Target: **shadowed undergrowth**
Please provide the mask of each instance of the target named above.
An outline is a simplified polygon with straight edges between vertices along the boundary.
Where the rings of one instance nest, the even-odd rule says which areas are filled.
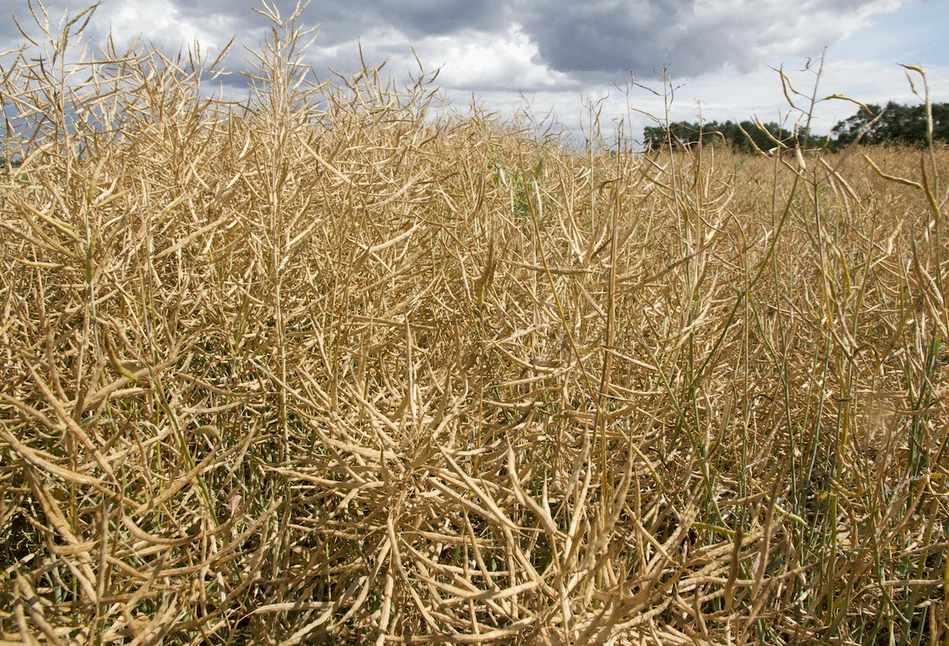
[[[72,48],[86,15],[37,41],[45,56],[8,55],[0,89],[7,121],[2,156],[24,162],[3,168],[0,189],[0,626],[5,640],[32,643],[244,643],[383,642],[640,643],[937,643],[947,638],[947,453],[944,195],[937,179],[949,160],[943,149],[850,151],[836,156],[738,156],[709,148],[641,156],[608,154],[595,140],[585,153],[477,110],[435,112],[426,74],[401,86],[385,83],[376,70],[309,84],[300,57],[305,36],[294,18],[274,20],[273,34],[257,54],[253,97],[244,107],[209,100],[202,88],[214,68],[197,57],[170,58],[146,46],[118,53],[110,42],[78,62]]]

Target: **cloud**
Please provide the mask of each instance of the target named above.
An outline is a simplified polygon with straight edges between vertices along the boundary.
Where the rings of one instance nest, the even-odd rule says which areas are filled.
[[[0,17],[0,51],[7,51],[15,48],[25,41],[12,17],[15,14],[20,26],[24,28],[27,33],[35,37],[39,32],[25,2],[18,2],[15,7],[12,2],[1,10]],[[63,16],[66,5],[66,0],[52,0],[45,4],[51,26],[55,29],[55,25],[59,23]],[[43,21],[43,14],[39,11],[36,16]]]
[[[304,20],[311,24],[319,23],[322,41],[329,46],[367,36],[370,32],[392,28],[399,31],[408,39],[415,40],[436,36],[444,36],[467,30],[494,31],[505,27],[507,8],[505,4],[494,0],[350,0],[346,2],[335,0],[312,0],[305,9]],[[236,4],[231,0],[205,0],[201,2],[190,0],[165,0],[178,15],[186,19],[205,20],[210,16],[229,17],[239,15],[245,27],[268,26],[267,19],[251,11],[248,7],[261,8],[260,3]],[[289,16],[296,6],[296,0],[276,0],[267,3],[276,5],[282,18]]]
[[[174,0],[112,0],[102,8],[107,10],[96,16],[96,26],[101,33],[111,32],[126,42],[141,34],[149,41],[175,48],[185,45],[191,45],[196,39],[204,50],[218,51],[236,35],[261,32],[247,24],[245,17],[229,12],[213,12],[198,14],[182,10]]]
[[[854,56],[835,57],[833,45],[856,33],[841,47],[851,49],[861,33],[875,33],[875,43],[905,14],[927,14],[913,0],[804,0],[792,5],[783,0],[591,0],[585,3],[559,0],[312,0],[302,17],[303,28],[319,25],[318,37],[306,57],[321,78],[329,77],[328,66],[345,75],[361,69],[360,46],[368,66],[390,61],[383,72],[402,82],[418,70],[416,53],[428,72],[441,68],[437,83],[455,105],[465,105],[476,92],[479,104],[507,115],[526,106],[522,92],[537,112],[552,110],[570,127],[576,127],[588,101],[611,95],[602,105],[604,124],[623,118],[642,126],[646,118],[631,113],[613,83],[625,83],[633,70],[637,81],[657,86],[655,71],[666,65],[673,80],[691,79],[677,94],[673,118],[694,120],[699,99],[705,119],[742,120],[756,113],[765,121],[776,120],[786,107],[778,76],[768,67],[785,63],[788,70],[803,68],[805,56],[819,56],[826,45],[831,47],[822,92],[849,94],[863,101],[884,102],[890,98],[915,103],[900,69],[871,46]],[[261,6],[259,0],[102,0],[87,35],[97,40],[111,31],[120,48],[140,34],[170,55],[191,46],[197,37],[203,53],[213,57],[233,37],[256,50],[272,28],[268,20],[250,9]],[[238,44],[225,63],[231,75],[222,79],[232,99],[246,94],[246,79],[238,73],[249,68],[248,55]],[[821,110],[817,122],[822,129],[852,113],[851,104],[841,104],[826,114]],[[645,93],[631,96],[634,107],[660,115],[663,102]],[[22,41],[12,21],[0,20],[0,48]],[[945,74],[930,74],[934,101],[947,99]],[[267,0],[275,3],[283,19],[291,15],[297,0]],[[47,0],[54,23],[64,11],[66,0]],[[24,3],[17,1],[17,13],[25,27],[31,21]],[[795,76],[797,86],[810,87],[811,72]],[[903,4],[908,10],[889,16]]]
[[[435,36],[446,36],[465,31],[489,31],[504,30],[507,20],[508,8],[504,3],[491,0],[381,0],[377,2],[361,2],[368,9],[374,9],[382,20],[389,21],[411,38],[425,38]]]
[[[357,42],[361,42],[374,64],[390,56],[413,68],[412,45],[428,67],[445,65],[445,81],[454,86],[469,85],[471,89],[539,89],[557,86],[565,89],[581,83],[608,83],[633,71],[640,77],[668,65],[671,73],[678,78],[729,69],[747,72],[784,58],[819,55],[822,49],[843,39],[881,14],[897,9],[906,0],[804,0],[792,6],[784,0],[592,0],[586,3],[564,0],[312,0],[304,13],[303,22],[321,27],[311,61],[334,63],[348,73],[360,67]],[[111,31],[126,42],[139,33],[172,49],[189,46],[197,36],[205,51],[213,52],[236,35],[250,47],[256,47],[270,28],[267,19],[242,4],[224,0],[103,0],[93,23],[99,36]],[[297,0],[273,0],[283,18],[291,14]],[[65,0],[51,0],[48,5],[54,13],[63,10]],[[16,36],[9,23],[0,28],[0,38]],[[243,56],[233,56],[228,64],[244,68]]]
[[[824,46],[832,45],[868,23],[873,16],[897,9],[902,2],[898,0],[806,0],[792,6],[784,0],[635,0],[628,2],[601,0],[580,5],[566,0],[527,0],[520,14],[524,31],[537,46],[540,58],[554,70],[571,73],[591,71],[616,75],[631,71],[643,76],[667,65],[676,77],[693,76],[729,67],[749,71],[770,62],[776,57],[819,55]]]

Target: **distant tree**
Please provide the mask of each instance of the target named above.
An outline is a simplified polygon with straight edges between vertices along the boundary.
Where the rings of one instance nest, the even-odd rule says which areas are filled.
[[[663,148],[667,144],[666,133],[666,129],[661,126],[648,126],[644,128],[644,146],[649,149],[656,150]]]
[[[789,147],[794,147],[801,136],[773,123],[762,124],[763,128],[751,121],[744,121],[740,123],[729,121],[722,123],[713,121],[704,123],[674,122],[667,128],[663,126],[652,126],[644,128],[644,144],[651,149],[660,149],[668,147],[670,139],[673,147],[684,147],[693,146],[701,140],[703,145],[721,145],[740,153],[754,153],[756,149],[766,152],[778,145],[775,140]],[[826,143],[826,137],[810,136],[806,148],[823,147]]]
[[[924,145],[927,141],[927,122],[925,105],[907,106],[890,101],[882,111],[879,105],[872,104],[859,108],[856,114],[836,124],[831,130],[830,137],[831,147],[835,149],[843,148],[853,142],[862,134],[861,142],[868,145]],[[949,103],[932,104],[933,126],[933,137],[935,141],[949,142]]]

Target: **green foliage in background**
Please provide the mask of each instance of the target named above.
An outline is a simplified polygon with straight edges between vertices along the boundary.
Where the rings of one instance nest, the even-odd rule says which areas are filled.
[[[860,108],[857,113],[845,120],[838,122],[831,130],[832,148],[839,149],[855,141],[862,133],[861,142],[868,145],[876,145],[880,144],[921,146],[927,143],[926,105],[922,104],[911,106],[903,105],[890,101],[882,111],[879,105],[867,105],[866,109]],[[933,141],[949,142],[949,103],[932,104],[933,130]]]
[[[674,148],[692,147],[700,141],[705,145],[715,145],[725,147],[739,153],[753,153],[757,150],[766,151],[781,145],[793,148],[800,141],[803,145],[805,136],[801,131],[794,132],[774,122],[764,123],[747,121],[736,123],[732,121],[718,122],[676,122],[645,127],[642,141],[648,150],[666,149],[671,143]],[[859,108],[856,114],[837,123],[831,130],[829,136],[807,135],[805,149],[822,148],[837,151],[858,140],[865,145],[899,145],[922,146],[927,144],[926,104],[907,106],[890,101],[884,109],[874,103]],[[932,104],[933,142],[949,142],[949,103]]]
[[[709,145],[725,147],[739,153],[753,153],[757,150],[767,151],[779,145],[793,147],[798,139],[803,140],[803,134],[797,134],[776,123],[770,122],[765,124],[748,121],[737,123],[728,120],[723,123],[713,121],[705,123],[673,122],[667,127],[663,125],[649,126],[644,129],[644,142],[647,148],[654,150],[667,148],[671,142],[674,148],[692,147],[700,141],[705,145]],[[826,137],[810,136],[807,140],[807,148],[822,147],[826,142]]]

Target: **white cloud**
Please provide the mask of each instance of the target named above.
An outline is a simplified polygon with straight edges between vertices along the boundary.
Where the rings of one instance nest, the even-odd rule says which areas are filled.
[[[552,71],[538,59],[537,48],[517,25],[511,25],[506,34],[498,35],[469,32],[449,37],[444,36],[426,39],[416,49],[433,67],[441,67],[440,82],[446,88],[472,90],[498,88],[509,88],[513,90],[531,90],[563,88],[575,85],[566,74]]]
[[[243,28],[237,16],[230,18],[220,14],[212,14],[203,19],[183,16],[172,0],[111,0],[97,11],[94,18],[95,26],[100,33],[112,33],[118,44],[127,45],[140,35],[147,40],[174,48],[191,46],[197,39],[203,51],[215,53]]]

